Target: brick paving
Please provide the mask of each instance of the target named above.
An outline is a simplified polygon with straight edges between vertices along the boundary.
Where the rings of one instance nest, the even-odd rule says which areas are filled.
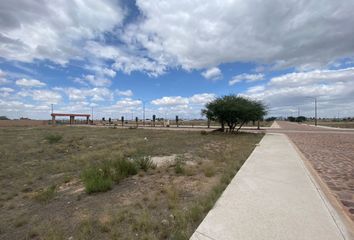
[[[311,163],[320,176],[334,194],[340,201],[353,221],[354,221],[354,132],[347,132],[335,131],[327,132],[315,127],[279,121],[278,123],[291,140],[293,141],[304,155]]]

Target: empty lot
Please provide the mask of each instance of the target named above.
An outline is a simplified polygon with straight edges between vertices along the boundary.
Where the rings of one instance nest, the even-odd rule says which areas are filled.
[[[188,239],[220,194],[263,136],[262,134],[245,134],[233,135],[214,133],[207,134],[198,132],[171,131],[76,127],[38,127],[34,128],[0,128],[0,183],[1,189],[0,208],[0,239],[67,239],[71,237],[75,239]],[[150,156],[167,161],[145,171],[140,169],[137,174],[128,177],[113,185],[110,191],[87,194],[81,177],[84,170],[90,167],[96,167],[105,162],[120,159],[136,159]]]

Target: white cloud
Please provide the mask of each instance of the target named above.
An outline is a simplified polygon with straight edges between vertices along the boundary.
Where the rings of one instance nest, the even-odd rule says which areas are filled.
[[[46,84],[38,80],[34,79],[29,79],[21,78],[23,79],[16,80],[16,85],[20,86],[21,87],[42,87],[46,85]]]
[[[180,96],[170,97],[171,96],[166,96],[159,99],[152,100],[151,102],[153,105],[162,106],[169,106],[184,105],[189,103],[188,99]]]
[[[9,81],[4,77],[6,77],[6,73],[4,72],[0,69],[0,85],[7,84],[11,81]]]
[[[116,72],[114,70],[106,68],[104,68],[101,70],[103,75],[107,76],[112,78],[116,76]]]
[[[107,88],[99,88],[85,89],[71,88],[67,88],[65,89],[61,89],[62,91],[66,93],[70,101],[77,102],[82,102],[86,100],[89,100],[95,102],[105,101],[109,101],[113,99],[113,93]]]
[[[246,93],[250,94],[257,93],[261,92],[265,90],[265,86],[263,85],[258,85],[251,87],[247,89]]]
[[[128,52],[125,49],[114,46],[106,45],[91,41],[86,44],[85,49],[89,52],[94,56],[106,60],[113,60],[114,64],[111,66],[116,70],[123,71],[124,73],[129,74],[134,71],[139,71],[146,72],[150,76],[157,76],[162,74],[166,72],[167,67],[167,63],[160,59],[154,59],[146,56],[142,53],[138,51]]]
[[[33,100],[44,102],[45,102],[49,104],[55,104],[61,101],[62,97],[59,93],[55,91],[45,90],[35,90],[32,92],[32,96]]]
[[[128,108],[137,107],[141,106],[142,102],[141,100],[136,100],[129,98],[124,98],[116,102],[116,106],[122,108]]]
[[[98,77],[94,75],[88,74],[90,75],[85,75],[84,77],[80,78],[75,78],[74,81],[75,82],[82,84],[87,86],[89,84],[93,86],[99,87],[103,87],[110,86],[111,84],[111,80],[108,79],[103,77]]]
[[[354,104],[354,86],[353,82],[354,76],[354,68],[345,68],[347,69],[329,70],[318,70],[306,72],[298,72],[286,74],[277,77],[273,77],[267,85],[260,85],[249,88],[245,95],[254,98],[262,100],[270,106],[271,110],[270,114],[288,115],[291,109],[297,112],[299,106],[303,115],[312,116],[313,108],[313,100],[308,97],[317,97],[319,108],[319,117],[330,117],[337,116],[339,111],[342,117],[354,115],[354,110],[352,107]]]
[[[200,94],[196,94],[190,97],[189,99],[189,103],[194,104],[199,104],[203,105],[215,99],[216,97],[216,95],[212,93],[204,93]]]
[[[17,92],[17,95],[22,98],[27,97],[29,97],[36,101],[44,102],[48,104],[55,104],[59,103],[62,99],[62,96],[57,91],[47,90],[26,90],[28,89]]]
[[[123,32],[125,42],[129,45],[141,46],[148,51],[148,56],[156,60],[159,55],[168,63],[180,65],[185,69],[202,68],[232,62],[254,62],[268,64],[275,64],[279,67],[299,66],[306,65],[314,67],[326,65],[333,60],[354,55],[354,47],[352,43],[352,37],[354,33],[352,12],[354,11],[354,2],[349,0],[340,2],[329,0],[322,1],[310,0],[305,3],[297,1],[280,1],[272,0],[261,3],[255,0],[245,1],[210,1],[206,2],[183,0],[160,1],[148,0],[138,0],[137,5],[144,16],[137,24],[133,24]]]
[[[264,74],[250,74],[242,73],[244,74],[237,75],[232,78],[233,79],[229,81],[229,85],[231,86],[237,83],[244,81],[248,82],[252,82],[264,80]]]
[[[1,87],[3,88],[0,88],[0,96],[2,97],[6,97],[10,96],[11,93],[14,92],[14,89],[5,87]]]
[[[166,72],[169,68],[204,69],[225,63],[240,62],[250,62],[280,68],[295,67],[302,69],[322,67],[344,58],[353,58],[354,48],[352,42],[354,19],[352,15],[354,8],[354,2],[350,0],[337,1],[325,0],[321,2],[310,0],[305,3],[293,0],[285,1],[270,0],[260,3],[256,0],[244,1],[222,1],[212,0],[207,2],[183,0],[158,1],[152,0],[137,0],[136,5],[142,14],[123,25],[123,23],[129,11],[121,7],[119,1],[107,0],[98,1],[90,0],[84,1],[76,0],[68,2],[62,1],[29,2],[25,0],[15,0],[10,2],[0,1],[2,11],[0,25],[0,55],[8,60],[31,62],[37,59],[48,59],[56,63],[65,64],[71,59],[88,60],[90,64],[108,60],[113,62],[112,69],[102,67],[104,76],[113,78],[116,70],[129,74],[134,71],[142,71],[152,76],[157,76]]]
[[[62,64],[67,63],[69,59],[76,59],[81,58],[85,55],[81,50],[82,45],[85,41],[96,38],[101,37],[104,32],[110,31],[116,26],[121,26],[125,13],[116,1],[104,0],[100,1],[92,0],[82,1],[78,0],[70,1],[51,1],[29,2],[25,0],[14,0],[10,2],[0,1],[1,16],[0,27],[1,32],[0,37],[0,55],[4,58],[11,60],[30,62],[36,59],[48,59],[54,62]]]
[[[213,67],[206,70],[207,71],[202,72],[202,76],[207,79],[212,80],[218,80],[222,78],[222,74],[220,69],[216,67]]]
[[[216,95],[211,93],[204,93],[200,94],[196,94],[190,97],[172,96],[165,96],[159,99],[152,100],[151,102],[153,105],[169,107],[176,106],[187,106],[192,104],[197,105],[203,105],[215,99]]]
[[[129,90],[120,90],[118,89],[115,91],[116,95],[120,96],[129,97],[133,96],[133,94],[132,90],[128,89]]]
[[[332,82],[345,81],[354,81],[354,67],[342,69],[334,70],[317,70],[306,72],[298,72],[290,73],[277,77],[272,78],[269,84],[275,86],[279,86],[283,85],[288,86],[296,86],[300,84],[306,84],[326,82],[328,83]]]

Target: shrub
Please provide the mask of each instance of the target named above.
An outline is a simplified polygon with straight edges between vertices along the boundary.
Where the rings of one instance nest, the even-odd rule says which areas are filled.
[[[114,172],[113,179],[115,182],[119,182],[122,179],[128,177],[128,176],[137,174],[137,165],[133,162],[129,160],[122,159],[118,159],[112,163],[112,165]]]
[[[107,173],[107,169],[104,169],[96,167],[91,167],[83,171],[81,178],[82,177],[84,183],[85,189],[87,193],[102,192],[109,191],[112,187],[112,182],[113,184],[111,177],[109,173]]]
[[[185,172],[184,164],[182,159],[179,157],[177,157],[175,161],[175,167],[174,165],[175,173],[178,174],[184,174]]]
[[[208,133],[206,132],[208,131],[202,130],[200,131],[201,135],[207,135]]]
[[[45,139],[51,144],[59,142],[62,138],[62,136],[58,134],[49,134],[45,136]]]
[[[146,171],[151,168],[154,169],[156,168],[156,165],[152,160],[150,156],[142,156],[144,157],[139,157],[135,159],[137,166],[141,169],[145,171]]]
[[[130,160],[123,159],[119,159],[114,161],[105,161],[97,166],[92,166],[88,168],[82,173],[81,177],[84,183],[85,189],[87,193],[100,192],[104,192],[110,190],[112,187],[113,181],[117,183],[121,180],[131,175],[137,174],[137,164]]]

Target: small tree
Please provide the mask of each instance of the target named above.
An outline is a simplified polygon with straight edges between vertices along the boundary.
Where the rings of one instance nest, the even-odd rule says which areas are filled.
[[[121,117],[121,123],[123,127],[124,125],[124,116]]]
[[[245,123],[252,121],[256,121],[262,119],[266,113],[265,105],[262,102],[235,95],[231,94],[233,95],[229,95],[217,98],[213,101],[205,105],[206,108],[202,110],[202,114],[206,116],[208,120],[218,121],[221,125],[221,131],[225,131],[225,125],[229,126],[229,132],[234,132],[237,125],[236,133],[238,132]]]
[[[179,118],[177,114],[176,116],[176,124],[178,128],[179,126]]]

